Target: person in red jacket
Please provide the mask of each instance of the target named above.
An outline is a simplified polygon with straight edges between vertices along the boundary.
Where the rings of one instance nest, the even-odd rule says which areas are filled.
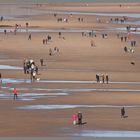
[[[15,87],[13,91],[14,96],[14,100],[16,100],[18,98],[17,93],[17,91]]]

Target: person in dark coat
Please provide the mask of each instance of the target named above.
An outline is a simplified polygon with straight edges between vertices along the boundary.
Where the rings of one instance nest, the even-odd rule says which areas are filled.
[[[106,81],[107,85],[109,81],[109,78],[107,74],[106,76]]]
[[[78,125],[82,125],[82,119],[83,117],[81,112],[79,111],[77,115],[78,121]]]
[[[123,106],[121,109],[121,118],[124,118],[125,116],[125,108]]]
[[[125,45],[124,50],[126,53],[127,51],[127,47]]]

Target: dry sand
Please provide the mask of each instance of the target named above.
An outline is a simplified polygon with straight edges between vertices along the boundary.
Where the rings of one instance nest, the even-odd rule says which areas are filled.
[[[74,80],[89,81],[91,80],[96,81],[95,76],[97,73],[109,75],[110,81],[127,82],[140,82],[140,64],[139,57],[140,47],[139,35],[133,35],[133,38],[138,42],[133,53],[124,53],[123,47],[129,44],[125,42],[121,43],[120,39],[118,39],[115,31],[108,34],[108,38],[103,40],[101,34],[105,32],[104,30],[108,28],[125,27],[125,25],[106,23],[111,17],[101,17],[103,23],[96,23],[96,16],[83,16],[73,15],[71,18],[70,15],[57,15],[57,17],[68,18],[71,20],[67,23],[57,23],[57,18],[55,18],[53,14],[26,16],[22,13],[21,18],[8,19],[0,22],[0,25],[9,25],[14,29],[15,24],[19,24],[24,28],[27,21],[31,27],[54,29],[67,29],[71,28],[88,29],[93,29],[97,30],[97,37],[90,37],[86,36],[82,37],[81,33],[71,33],[67,32],[63,33],[60,39],[57,32],[55,33],[32,33],[32,40],[28,40],[28,32],[23,33],[19,32],[15,36],[13,32],[5,34],[0,32],[0,65],[7,65],[18,66],[22,67],[24,58],[29,59],[33,59],[39,67],[39,76],[41,80]],[[19,100],[15,101],[11,98],[4,100],[1,99],[0,104],[1,115],[0,116],[0,136],[61,136],[67,136],[72,135],[76,132],[83,130],[140,130],[140,123],[139,119],[140,113],[140,108],[127,108],[126,110],[128,117],[124,119],[120,118],[120,108],[84,108],[44,110],[25,110],[17,109],[17,107],[28,105],[44,105],[48,104],[59,105],[63,104],[92,105],[139,105],[140,97],[139,92],[98,92],[100,91],[92,92],[80,92],[72,93],[66,96],[47,97],[41,98],[31,101],[23,101]],[[48,93],[47,89],[108,89],[128,89],[139,90],[139,84],[115,83],[117,84],[89,84],[43,83],[22,83],[2,84],[1,86],[7,86],[20,88],[45,88]],[[120,8],[118,5],[98,5],[91,5],[86,7],[79,4],[63,5],[46,5],[41,7],[37,7],[33,5],[29,6],[34,9],[53,10],[70,11],[103,12],[133,12],[138,13],[140,8],[138,4],[126,5]],[[29,79],[30,75],[25,75],[22,70],[0,70],[2,74],[2,78],[6,78]],[[72,124],[71,115],[78,112],[79,110],[83,113],[84,119],[87,123],[81,127],[77,126],[74,128]],[[60,53],[49,56],[49,48],[59,47]],[[47,35],[51,35],[53,40],[46,45],[43,46],[42,39],[47,37]],[[45,66],[40,67],[40,58],[44,59]],[[96,47],[90,47],[90,40],[94,40]],[[83,17],[85,22],[78,22],[77,17]],[[5,94],[12,91],[2,89]],[[18,90],[19,93],[26,93],[27,91]],[[18,12],[22,6],[20,6],[15,10]],[[135,65],[129,64],[133,61]],[[27,92],[34,92],[29,89]],[[42,91],[36,91],[39,93]]]

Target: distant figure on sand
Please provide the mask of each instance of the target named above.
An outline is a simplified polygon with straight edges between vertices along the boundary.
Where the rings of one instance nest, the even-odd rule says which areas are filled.
[[[105,78],[106,78],[106,82],[108,85],[109,79],[109,78],[107,74]]]
[[[50,47],[49,51],[49,55],[52,56],[52,49]]]
[[[126,53],[127,51],[127,47],[125,45],[124,50]]]
[[[76,125],[76,122],[77,116],[78,115],[74,114],[72,116],[73,125]]]
[[[0,83],[2,83],[2,76],[0,72]]]
[[[125,118],[125,108],[123,106],[121,109],[121,118]]]
[[[91,47],[95,47],[95,43],[92,39],[90,42],[91,43]]]
[[[59,32],[59,38],[61,38],[61,32]]]
[[[13,91],[14,96],[14,100],[16,100],[18,98],[17,93],[17,91],[15,87]]]
[[[31,40],[31,34],[29,34],[28,39],[29,40]]]
[[[3,19],[3,16],[1,16],[0,21],[3,21],[4,17]]]
[[[82,125],[82,120],[83,116],[81,112],[79,111],[77,115],[78,121],[78,125]]]
[[[98,84],[100,82],[99,75],[100,74],[96,74],[96,80]]]
[[[104,83],[105,79],[104,75],[102,75],[102,83]]]
[[[43,66],[43,64],[44,60],[42,59],[40,59],[41,66]]]

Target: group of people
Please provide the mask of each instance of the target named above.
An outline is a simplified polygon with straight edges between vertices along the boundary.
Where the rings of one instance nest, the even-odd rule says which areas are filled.
[[[38,73],[38,66],[36,66],[34,61],[31,59],[30,60],[26,59],[25,59],[23,63],[23,67],[24,71],[25,74],[29,74],[30,72],[30,76],[31,82],[34,81],[35,81],[36,77],[36,76]]]
[[[105,83],[106,81],[107,85],[109,83],[109,79],[108,75],[103,76],[105,75],[103,74],[96,74],[96,79],[97,83]]]
[[[48,42],[49,42],[53,39],[52,38],[49,34],[46,39],[45,37],[42,41],[44,45],[45,43],[47,46]]]
[[[123,23],[127,21],[128,19],[128,17],[124,16],[120,18],[117,17],[113,19],[114,18],[110,18],[110,22],[113,23]]]
[[[59,18],[58,17],[57,22],[63,22],[67,23],[68,22],[68,18]]]
[[[58,47],[54,47],[53,50],[51,47],[49,50],[49,54],[50,56],[58,54],[60,54],[60,51]]]
[[[83,120],[83,116],[82,112],[79,111],[77,114],[73,114],[72,117],[73,125],[83,125],[84,124],[82,120]],[[126,112],[124,107],[122,107],[121,110],[120,115],[121,113],[121,118],[126,118],[127,116],[126,117]]]
[[[124,40],[126,43],[127,39],[127,36],[122,36],[120,38],[122,43]]]
[[[84,123],[82,121],[83,117],[82,113],[80,111],[76,114],[73,114],[72,117],[73,125],[82,125]]]

